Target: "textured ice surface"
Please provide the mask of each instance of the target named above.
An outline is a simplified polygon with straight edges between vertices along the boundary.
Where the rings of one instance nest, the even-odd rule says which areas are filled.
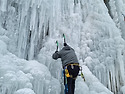
[[[120,93],[124,93],[124,66],[125,58],[124,60],[125,52],[124,48],[125,42],[124,43],[125,35],[125,25],[124,18],[122,14],[125,14],[125,0],[119,0],[105,0],[105,4],[102,0],[0,0],[0,94],[18,94],[23,93],[34,94],[63,94],[63,85],[61,60],[52,60],[51,55],[55,52],[56,46],[55,41],[58,40],[59,42],[59,49],[63,48],[63,39],[62,34],[65,33],[66,37],[66,42],[74,48],[79,59],[80,65],[84,65],[83,68],[83,72],[85,73],[86,83],[82,79],[78,77],[76,84],[76,94],[111,94],[110,90],[116,94]]]

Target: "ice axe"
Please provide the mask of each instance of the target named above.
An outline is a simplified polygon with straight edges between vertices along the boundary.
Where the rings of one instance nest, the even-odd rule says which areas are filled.
[[[66,43],[65,33],[64,35],[63,33],[64,43]]]
[[[58,51],[58,41],[56,41],[57,48],[56,51]]]

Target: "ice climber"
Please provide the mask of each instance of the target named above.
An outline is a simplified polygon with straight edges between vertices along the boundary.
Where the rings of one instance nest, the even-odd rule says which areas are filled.
[[[80,68],[79,67],[79,63],[77,57],[73,48],[72,48],[68,45],[66,45],[68,44],[64,42],[64,46],[60,51],[56,50],[54,54],[52,56],[53,59],[58,60],[56,59],[61,58],[62,64],[62,66],[64,70],[63,73],[64,71],[64,80],[65,90],[65,94],[74,94],[75,86],[75,82],[76,78],[78,75]]]

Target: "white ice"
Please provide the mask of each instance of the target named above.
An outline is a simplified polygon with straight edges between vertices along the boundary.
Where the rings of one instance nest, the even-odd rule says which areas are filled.
[[[75,94],[123,94],[125,93],[124,89],[125,85],[124,77],[125,73],[125,58],[124,60],[125,54],[125,23],[124,18],[122,14],[125,14],[125,0],[110,0],[108,3],[108,0],[90,0],[0,0],[0,94],[63,94],[64,92],[62,72],[62,67],[60,59],[56,61],[51,58],[52,54],[56,51],[56,46],[55,41],[58,40],[59,42],[59,49],[63,48],[63,39],[62,34],[64,33],[66,36],[66,42],[74,48],[78,57],[80,64],[83,68],[83,72],[86,79],[85,83],[82,78],[78,77],[76,81],[76,85]]]

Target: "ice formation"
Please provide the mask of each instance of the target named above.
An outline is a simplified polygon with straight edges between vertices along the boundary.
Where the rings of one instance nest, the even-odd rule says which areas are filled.
[[[0,94],[62,94],[64,93],[62,73],[61,62],[60,60],[56,61],[52,60],[51,56],[54,52],[56,48],[55,41],[58,40],[59,42],[59,48],[61,49],[63,45],[63,39],[62,34],[65,33],[67,43],[71,45],[75,50],[79,59],[80,65],[82,65],[86,80],[86,83],[79,76],[76,82],[76,89],[75,93],[78,94],[125,94],[124,88],[125,86],[124,76],[125,58],[124,60],[125,52],[124,48],[125,44],[125,23],[124,19],[125,11],[125,0],[0,0]]]

